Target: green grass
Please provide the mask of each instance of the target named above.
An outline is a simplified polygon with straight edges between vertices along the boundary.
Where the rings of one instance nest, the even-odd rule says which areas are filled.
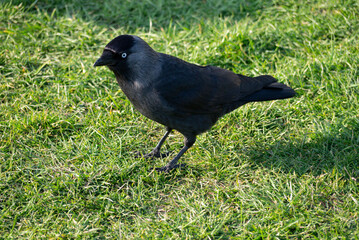
[[[359,6],[357,1],[336,1],[332,0],[304,1],[275,0],[271,1],[199,1],[157,0],[135,1],[93,1],[48,0],[0,2],[0,239],[274,239],[359,239],[359,73]],[[272,102],[249,104],[223,117],[212,130],[198,137],[196,144],[180,159],[189,167],[166,174],[149,171],[151,167],[161,167],[171,159],[148,160],[134,158],[132,153],[139,150],[149,152],[165,132],[162,127],[140,115],[132,106],[118,87],[113,75],[107,68],[92,68],[107,42],[116,36],[125,33],[139,35],[158,51],[177,56],[193,63],[214,65],[248,75],[271,74],[298,91],[296,98]],[[165,150],[178,152],[183,142],[182,136],[176,132],[166,142]]]

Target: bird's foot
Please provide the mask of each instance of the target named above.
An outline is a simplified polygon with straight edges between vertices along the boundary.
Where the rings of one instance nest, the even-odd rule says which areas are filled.
[[[166,166],[158,168],[155,168],[156,171],[161,173],[163,172],[167,173],[177,168],[185,168],[186,166],[186,164],[177,164],[173,166]]]
[[[140,158],[142,157],[146,159],[159,158],[164,158],[170,155],[170,152],[164,153],[157,152],[151,151],[151,152],[144,155],[140,152],[135,152],[135,158]]]

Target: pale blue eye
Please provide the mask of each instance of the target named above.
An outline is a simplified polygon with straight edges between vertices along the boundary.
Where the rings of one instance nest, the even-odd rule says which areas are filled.
[[[124,58],[128,57],[127,56],[127,53],[123,52],[125,53],[122,53],[121,57]]]

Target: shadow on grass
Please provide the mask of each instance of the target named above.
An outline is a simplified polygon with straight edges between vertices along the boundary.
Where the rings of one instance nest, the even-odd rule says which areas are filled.
[[[126,0],[122,1],[100,1],[70,0],[51,0],[39,1],[27,0],[23,1],[15,0],[11,4],[16,5],[21,4],[31,11],[43,10],[51,14],[56,9],[55,13],[59,16],[75,16],[86,21],[91,21],[103,26],[113,28],[122,27],[129,31],[133,31],[139,28],[146,29],[153,27],[160,29],[167,28],[173,23],[177,24],[184,27],[189,27],[194,24],[200,23],[205,19],[211,19],[219,17],[232,17],[236,20],[246,17],[251,17],[255,18],[260,17],[261,11],[272,4],[271,1],[253,1],[239,0],[241,1],[231,0],[219,1],[215,0],[193,1],[179,1],[173,0],[165,1],[161,0],[139,1]]]
[[[333,171],[338,171],[347,178],[359,178],[359,154],[358,150],[359,140],[359,122],[352,121],[348,126],[344,127],[340,125],[333,126],[325,131],[321,131],[309,134],[291,142],[287,142],[279,141],[270,146],[254,146],[245,153],[249,158],[256,166],[260,165],[270,169],[276,169],[285,173],[294,172],[298,175],[309,173],[316,176]]]
[[[359,122],[354,119],[347,120],[346,124],[331,125],[319,131],[299,137],[292,141],[284,141],[279,139],[275,143],[270,145],[263,142],[253,145],[249,148],[235,149],[227,150],[235,153],[236,157],[224,160],[222,156],[230,156],[228,152],[218,152],[216,156],[213,160],[213,164],[202,162],[198,164],[190,161],[186,154],[180,162],[186,163],[187,167],[183,169],[173,171],[162,176],[162,181],[180,181],[190,175],[194,178],[206,175],[210,172],[215,175],[217,171],[221,171],[227,169],[230,176],[236,167],[240,167],[246,161],[250,163],[249,168],[264,168],[284,173],[294,173],[299,176],[306,174],[317,176],[335,171],[338,171],[342,177],[349,179],[357,179],[359,176],[359,154],[357,146],[359,145]],[[206,151],[202,149],[191,150],[194,151]],[[209,141],[209,139],[205,139],[202,141]],[[154,165],[159,164],[154,161]]]

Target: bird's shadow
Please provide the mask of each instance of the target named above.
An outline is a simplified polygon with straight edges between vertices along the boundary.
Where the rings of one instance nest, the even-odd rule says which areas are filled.
[[[337,125],[333,125],[328,129],[321,131],[306,134],[302,136],[293,136],[292,140],[285,139],[281,140],[279,139],[270,145],[263,142],[239,149],[231,149],[227,151],[234,151],[236,156],[231,159],[226,159],[222,161],[220,155],[213,161],[220,161],[224,165],[239,166],[246,160],[252,168],[264,168],[278,172],[287,173],[294,173],[298,176],[306,174],[317,176],[335,171],[339,172],[342,177],[350,179],[358,179],[359,175],[359,154],[358,150],[359,142],[359,122],[352,121],[348,126]],[[210,171],[217,167],[218,163],[216,163],[206,169],[199,169],[196,171]]]
[[[314,176],[318,176],[336,171],[344,178],[353,180],[357,180],[359,176],[359,154],[357,148],[359,144],[359,123],[353,121],[345,127],[341,125],[333,125],[328,129],[314,133],[306,134],[302,136],[293,136],[293,140],[283,139],[279,139],[270,145],[263,142],[238,149],[230,148],[224,152],[213,153],[212,158],[203,162],[195,162],[187,161],[189,152],[182,157],[181,162],[186,164],[186,168],[175,169],[168,173],[152,173],[161,175],[158,181],[175,181],[179,182],[188,177],[199,178],[206,175],[217,175],[219,168],[225,171],[239,167],[244,164],[251,168],[260,168],[285,174],[294,173],[298,176],[306,174]],[[201,148],[196,148],[189,151],[196,151],[196,155],[201,155],[200,151],[211,151]],[[215,141],[207,137],[198,141]],[[229,155],[235,156],[229,159],[222,157]],[[166,159],[170,159],[173,155],[169,155]],[[214,143],[219,145],[220,143]],[[152,162],[153,160],[147,160]]]

